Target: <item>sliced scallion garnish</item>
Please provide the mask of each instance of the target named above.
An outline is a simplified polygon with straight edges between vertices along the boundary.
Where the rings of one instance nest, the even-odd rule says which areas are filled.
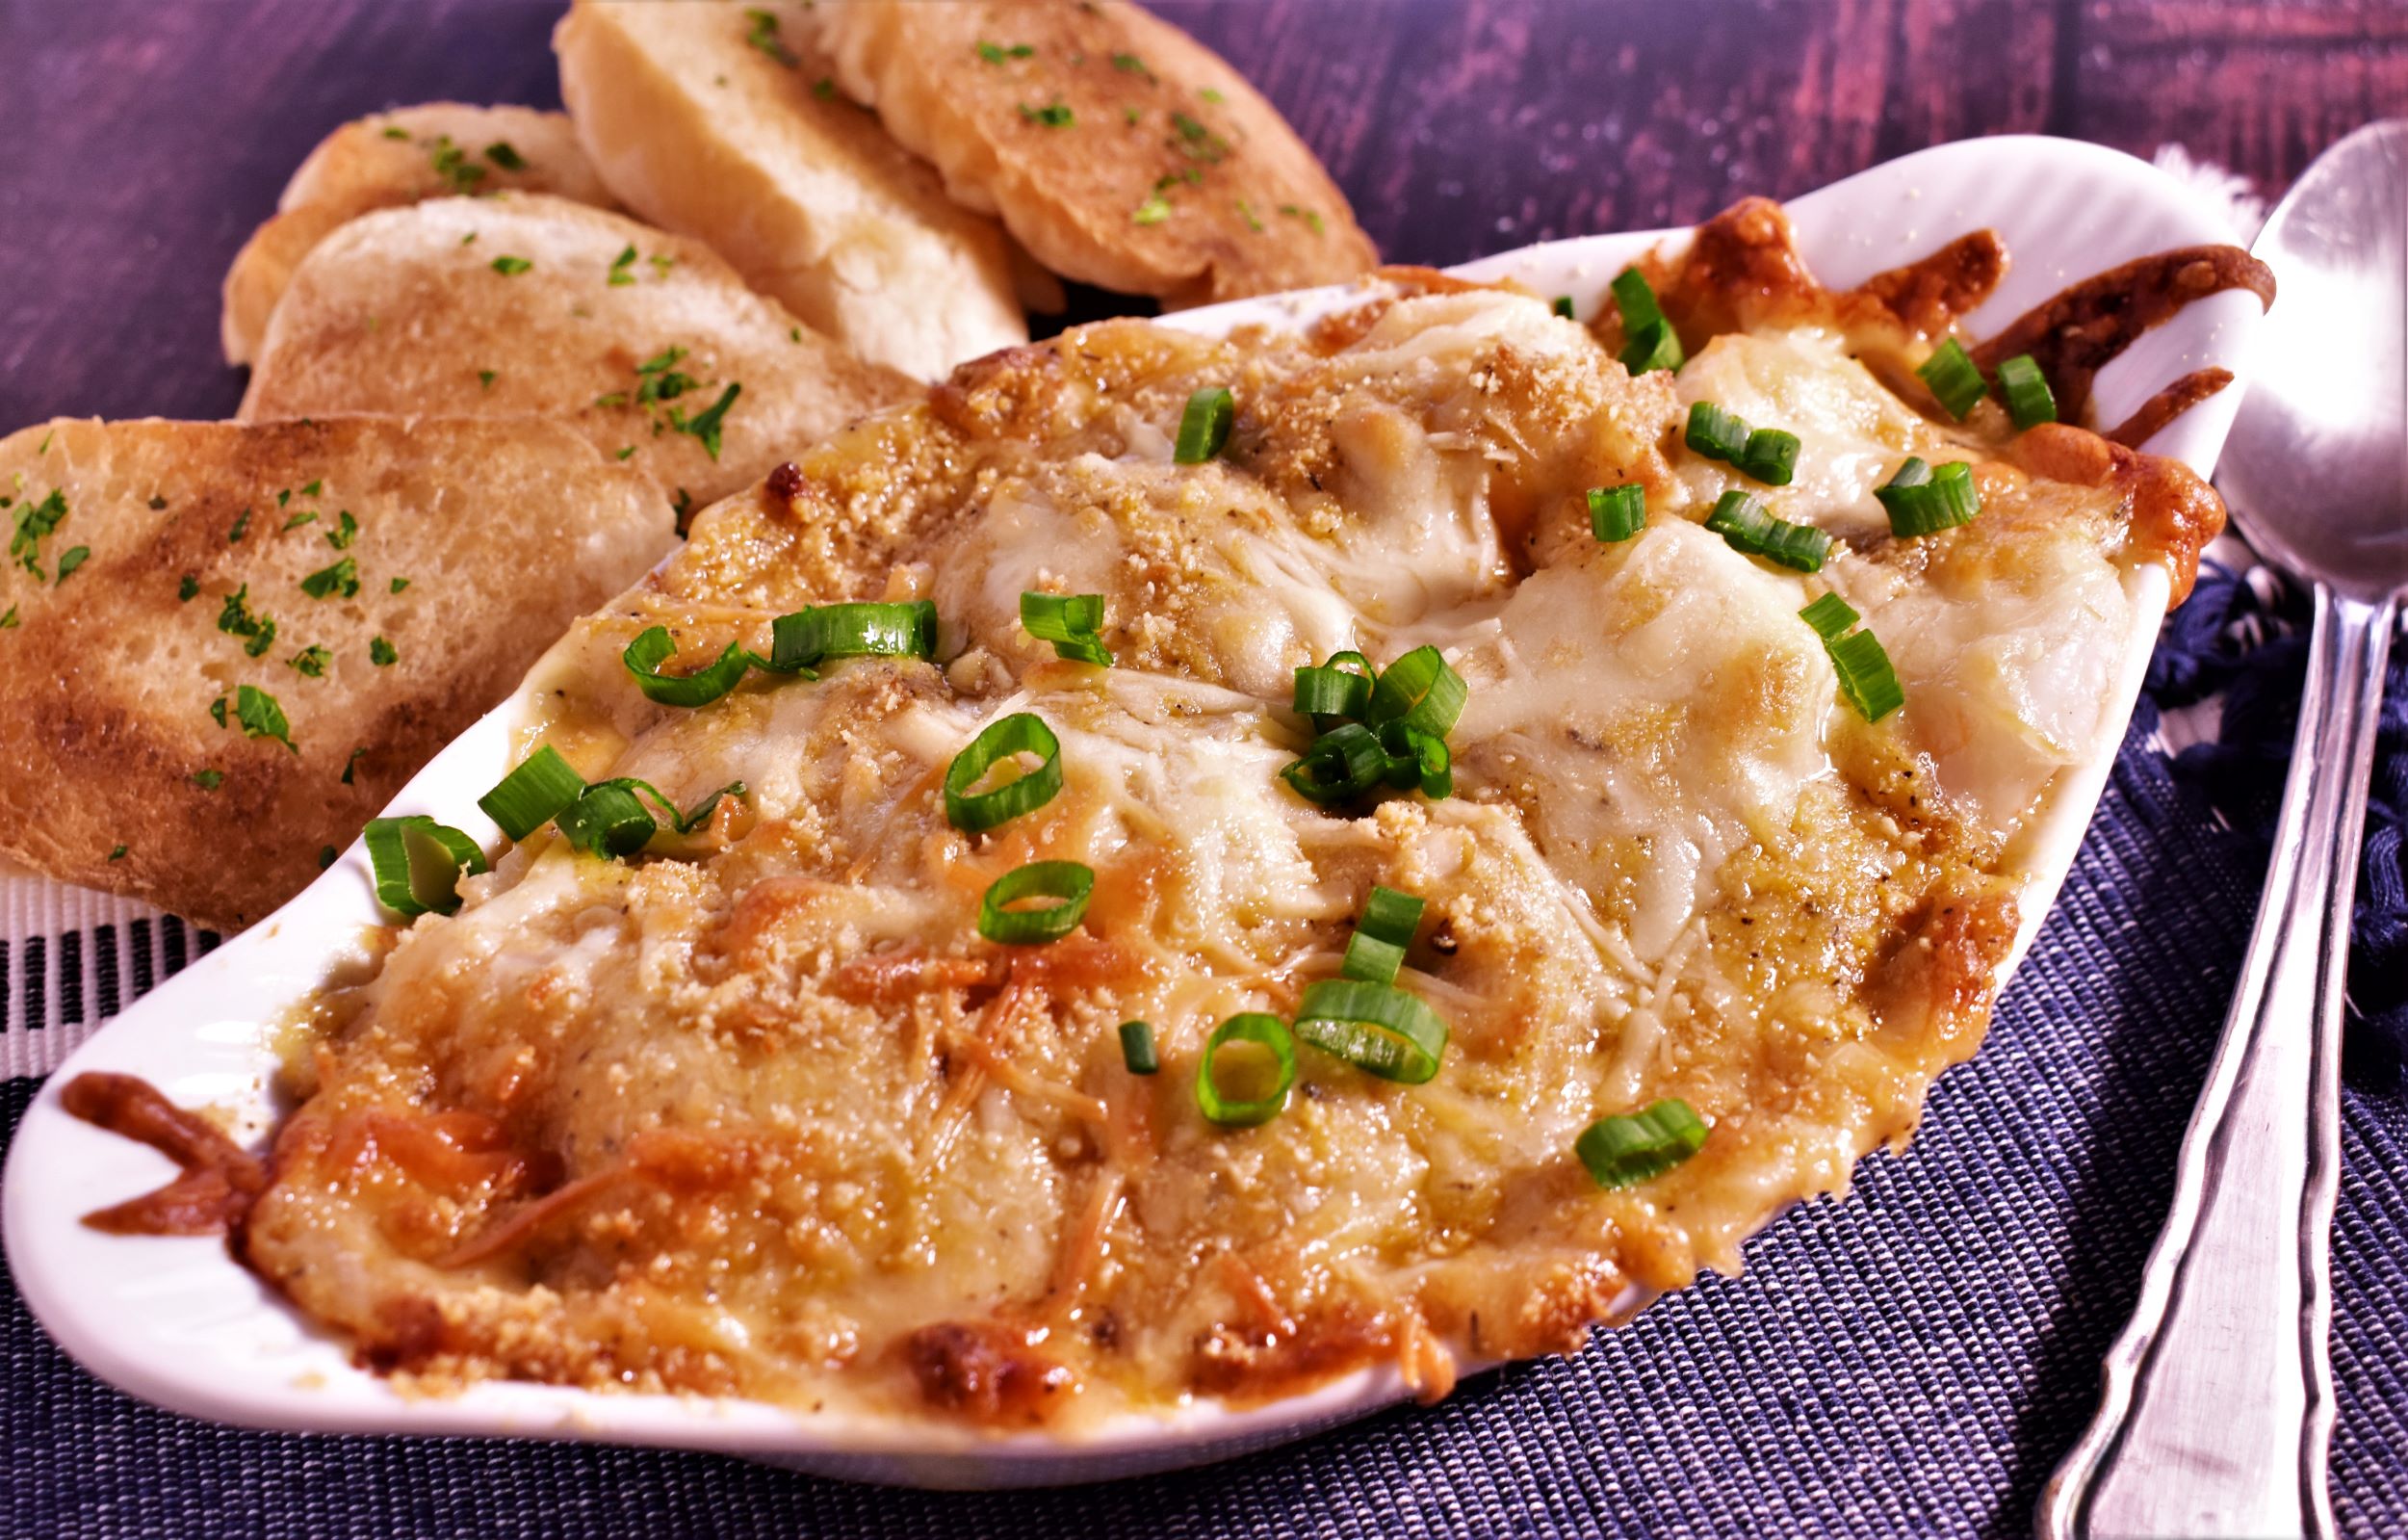
[[[1893,535],[1903,538],[1925,536],[1970,522],[1980,511],[1980,497],[1967,461],[1950,461],[1934,469],[1918,457],[1909,457],[1890,481],[1874,493],[1888,514]]]
[[[1617,1114],[1594,1121],[1576,1139],[1575,1152],[1598,1187],[1619,1188],[1643,1182],[1678,1166],[1701,1148],[1710,1131],[1686,1101],[1667,1097],[1636,1114]]]
[[[971,833],[984,831],[1048,803],[1063,786],[1059,740],[1041,718],[1029,713],[1014,713],[987,725],[951,762],[945,776],[944,790],[947,818],[954,827]],[[981,794],[971,790],[997,763],[1022,753],[1039,754],[1043,763],[1004,784]]]
[[[982,897],[976,923],[979,935],[991,941],[1007,944],[1043,944],[1059,940],[1077,926],[1087,909],[1094,883],[1094,871],[1081,863],[1056,860],[1025,864],[993,882]],[[1036,909],[1013,909],[1007,905],[1028,899],[1052,899],[1060,901]]]
[[[1159,1062],[1156,1041],[1152,1025],[1142,1020],[1130,1020],[1120,1024],[1119,1034],[1126,1067],[1130,1074],[1151,1077],[1158,1072]]]
[[[483,873],[488,868],[481,850],[466,834],[424,815],[371,820],[362,834],[371,861],[375,896],[384,907],[406,920],[430,912],[449,914],[460,907],[455,886],[462,875]],[[413,859],[413,840],[434,847],[441,854],[445,871],[439,887],[430,869],[421,875]]]
[[[1859,620],[1859,613],[1835,592],[1826,592],[1800,611],[1800,614],[1826,642],[1844,634]]]
[[[1656,320],[1633,332],[1618,359],[1634,378],[1657,369],[1676,372],[1686,361],[1677,334],[1668,320]]]
[[[1100,634],[1104,614],[1104,600],[1100,594],[1057,595],[1023,590],[1019,603],[1023,627],[1034,638],[1050,642],[1059,658],[1111,666],[1114,655],[1102,644]]]
[[[1733,548],[1805,573],[1820,570],[1827,557],[1832,542],[1828,535],[1815,527],[1793,524],[1771,515],[1757,499],[1735,488],[1722,494],[1704,525],[1707,529],[1722,535]]]
[[[2058,420],[2053,393],[2040,367],[2031,354],[2021,354],[2000,363],[1997,372],[1998,383],[2016,429],[2024,430]]]
[[[1389,721],[1377,730],[1381,747],[1390,757],[1385,780],[1388,786],[1398,790],[1419,789],[1431,800],[1440,800],[1452,796],[1451,750],[1444,738],[1403,721]]]
[[[1359,722],[1348,721],[1319,735],[1302,757],[1279,772],[1306,799],[1324,806],[1353,801],[1385,782],[1391,758],[1374,732]]]
[[[574,848],[585,853],[610,859],[623,858],[640,851],[658,830],[658,822],[636,795],[636,783],[621,778],[591,785],[557,816],[559,829]]]
[[[660,666],[676,653],[677,645],[666,626],[654,626],[641,633],[623,650],[623,665],[647,698],[661,704],[693,709],[716,700],[740,682],[752,662],[740,644],[731,641],[715,661],[700,670],[684,675],[662,673]]]
[[[1743,473],[1769,485],[1785,486],[1792,483],[1796,461],[1801,446],[1798,435],[1778,429],[1754,429],[1750,432],[1736,467]]]
[[[514,842],[520,842],[569,807],[587,788],[584,780],[551,744],[543,744],[479,799],[478,805]]]
[[[1946,339],[1916,372],[1952,417],[1961,421],[1987,392],[1980,370],[1963,348],[1955,338]]]
[[[1751,429],[1744,420],[1715,404],[1701,401],[1691,405],[1685,426],[1684,442],[1688,449],[1705,458],[1735,464],[1746,454]]]
[[[1233,395],[1227,387],[1211,387],[1193,392],[1182,412],[1175,446],[1175,462],[1181,464],[1200,464],[1218,456],[1226,444],[1233,420]]]
[[[1614,543],[1631,538],[1645,528],[1645,489],[1641,483],[1632,483],[1610,488],[1591,488],[1586,495],[1593,536],[1601,542]]]
[[[1826,639],[1825,647],[1837,672],[1840,691],[1866,721],[1877,722],[1904,704],[1903,690],[1884,648],[1870,630],[1861,629],[1835,640]]]
[[[1369,707],[1375,676],[1369,662],[1360,652],[1349,650],[1333,654],[1324,665],[1300,667],[1294,670],[1293,710],[1311,717],[1319,728],[1328,729],[1340,721],[1362,717]]]
[[[1256,1011],[1233,1015],[1220,1024],[1207,1038],[1199,1060],[1196,1096],[1205,1119],[1224,1127],[1256,1127],[1277,1116],[1283,1109],[1295,1078],[1294,1038],[1288,1028],[1276,1016]],[[1239,1072],[1257,1083],[1246,1087],[1256,1094],[1226,1094],[1218,1059],[1226,1049],[1240,1045],[1251,1046],[1269,1057],[1268,1074],[1258,1073],[1263,1066],[1249,1066]]]
[[[1378,726],[1396,720],[1441,738],[1453,729],[1468,697],[1467,686],[1435,646],[1423,645],[1405,654],[1379,673],[1364,720]]]
[[[1575,310],[1573,299],[1567,295],[1561,295],[1554,298],[1551,304],[1552,314],[1566,319],[1575,319]]]
[[[813,607],[774,619],[772,655],[769,660],[753,659],[757,665],[781,672],[804,671],[826,659],[864,656],[903,656],[933,659],[937,642],[938,624],[935,605],[927,600],[885,602],[854,602]]]
[[[1379,1077],[1405,1083],[1421,1083],[1436,1076],[1449,1035],[1445,1022],[1420,999],[1389,984],[1347,979],[1319,980],[1306,987],[1293,1030],[1297,1036]]]
[[[1374,886],[1347,947],[1342,971],[1350,979],[1392,985],[1416,931],[1424,909],[1424,900],[1382,886]]]

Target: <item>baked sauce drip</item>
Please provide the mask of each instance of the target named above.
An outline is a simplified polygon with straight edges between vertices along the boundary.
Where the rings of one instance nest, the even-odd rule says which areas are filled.
[[[156,1190],[86,1215],[83,1222],[93,1229],[119,1235],[200,1235],[220,1232],[241,1218],[268,1181],[265,1166],[208,1121],[173,1104],[152,1084],[137,1077],[110,1072],[86,1072],[62,1088],[61,1103],[69,1113],[101,1128],[156,1149],[183,1168],[179,1177]]]

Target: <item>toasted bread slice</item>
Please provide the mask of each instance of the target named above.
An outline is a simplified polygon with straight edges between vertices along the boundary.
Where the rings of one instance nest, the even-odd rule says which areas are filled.
[[[848,420],[919,389],[895,372],[853,358],[773,301],[754,293],[708,248],[611,214],[537,194],[489,197],[435,199],[363,216],[325,240],[298,268],[264,341],[240,414],[248,421],[349,412],[470,416],[529,414],[559,418],[601,449],[649,470],[682,505],[706,503],[744,486]],[[741,391],[713,416],[715,405],[734,386]]]
[[[809,6],[696,4],[686,0],[579,0],[554,34],[563,94],[588,155],[618,196],[643,219],[710,243],[752,284],[857,353],[924,379],[939,378],[959,361],[1028,340],[1002,230],[948,199],[935,172],[887,137],[876,117],[835,93]]]
[[[221,931],[251,924],[298,891],[430,755],[500,698],[572,619],[631,585],[674,540],[660,490],[637,469],[611,463],[566,428],[531,419],[421,421],[354,418],[255,425],[61,420],[0,439],[0,518],[14,536],[0,599],[0,851],[59,879],[142,899]],[[239,688],[246,684],[274,697],[293,744],[246,731]]]
[[[344,124],[314,147],[284,189],[276,215],[260,226],[238,253],[224,279],[220,336],[229,364],[248,363],[295,267],[328,233],[360,214],[439,196],[514,190],[547,193],[607,208],[615,204],[584,156],[566,116],[520,107],[436,103],[403,108]]]
[[[822,31],[842,91],[876,109],[889,133],[938,166],[952,196],[974,209],[998,213],[1012,234],[1041,262],[1066,276],[1182,305],[1342,280],[1369,271],[1379,258],[1335,185],[1278,113],[1235,70],[1178,29],[1130,5],[1048,0],[851,0],[828,13]]]

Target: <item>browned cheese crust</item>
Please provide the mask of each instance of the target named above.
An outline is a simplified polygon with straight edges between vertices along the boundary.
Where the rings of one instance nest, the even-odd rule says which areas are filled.
[[[1463,1364],[1577,1348],[1589,1331],[1715,1267],[1785,1204],[1844,1188],[1858,1157],[1909,1136],[1933,1076],[1976,1050],[2019,920],[2020,845],[2061,776],[2112,740],[2133,568],[2189,536],[2155,529],[2147,460],[2074,428],[2023,437],[1923,418],[1850,351],[1912,350],[1997,269],[1993,244],[1961,244],[1922,275],[1844,297],[1813,288],[1776,208],[1751,203],[1660,274],[1694,353],[1682,376],[1629,378],[1593,335],[1531,296],[1411,280],[1315,332],[1208,340],[1141,322],[1106,322],[966,366],[922,404],[867,419],[701,516],[678,559],[564,640],[529,683],[541,732],[587,775],[642,775],[681,801],[741,778],[749,794],[630,865],[587,859],[542,832],[470,884],[462,913],[404,930],[373,982],[334,992],[243,1242],[250,1265],[375,1362],[435,1388],[500,1374],[586,1386],[723,1393],[999,1427],[1062,1426],[1204,1396],[1255,1402],[1383,1363],[1437,1396]],[[1331,977],[1374,883],[1429,903],[1400,981],[1450,1025],[1437,1078],[1403,1087],[1305,1046],[1283,1114],[1247,1130],[1206,1123],[1193,1089],[1205,1034],[1233,1011],[1293,1012],[1307,984]],[[1277,775],[1311,734],[1286,707],[1293,668],[1353,646],[1384,665],[1418,641],[1441,646],[1468,683],[1450,798],[1397,795],[1352,818],[1305,803]],[[938,661],[847,661],[814,682],[756,679],[697,712],[647,702],[618,663],[629,639],[660,623],[693,666],[806,602],[928,597],[943,617]],[[1685,404],[1709,389],[1807,440],[1775,511],[1833,533],[1834,556],[1810,578],[1744,556],[1701,525],[1736,473],[1680,447]],[[975,837],[946,822],[940,780],[982,722],[1033,711],[1060,736],[1064,789],[1044,806]],[[1583,1126],[1675,1096],[1712,1126],[1696,1156],[1647,1183],[1602,1190],[1572,1153]],[[1096,874],[1083,924],[1050,946],[997,946],[974,923],[988,884],[1033,860],[1081,861]],[[1843,593],[1890,652],[1907,705],[1875,723],[1841,703],[1827,653],[1797,612],[1823,591]],[[1933,538],[1893,538],[1869,493],[1907,455],[1974,464],[1981,516]],[[1018,624],[1023,590],[1102,594],[1110,669],[1061,661]],[[1209,383],[1239,404],[1227,450],[1201,466],[1172,462],[1182,404]],[[1590,534],[1588,487],[1644,484],[1647,529],[1610,545]],[[1162,1073],[1125,1069],[1117,1024],[1152,1023]]]

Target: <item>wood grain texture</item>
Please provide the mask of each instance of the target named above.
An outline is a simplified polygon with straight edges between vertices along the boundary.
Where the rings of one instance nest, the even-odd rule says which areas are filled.
[[[2046,0],[1161,0],[1158,10],[1223,52],[1263,88],[1326,161],[1390,258],[1443,264],[1554,236],[1695,221],[1747,191],[1791,196],[1927,144],[1981,134],[2040,131],[2096,140],[2144,156],[2174,141],[2277,194],[2322,145],[2368,119],[2408,113],[2408,4]],[[228,260],[310,144],[340,120],[394,104],[440,98],[558,105],[548,38],[557,0],[0,0],[0,41],[19,146],[0,164],[0,430],[54,414],[224,416],[241,395],[242,377],[216,357],[217,287]]]

